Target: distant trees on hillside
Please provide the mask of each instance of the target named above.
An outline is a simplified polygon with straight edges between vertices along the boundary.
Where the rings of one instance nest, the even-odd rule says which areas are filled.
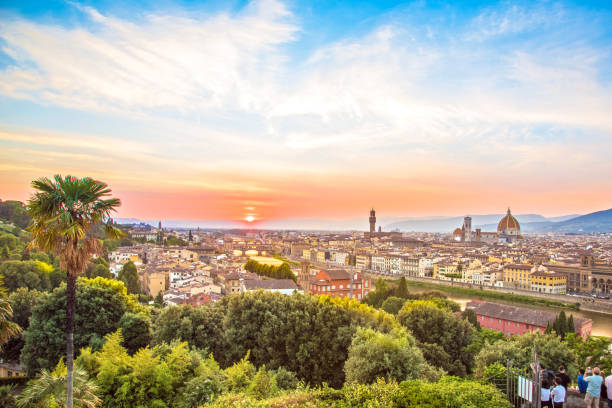
[[[250,260],[245,263],[244,269],[250,272],[255,273],[259,275],[275,279],[291,279],[297,282],[297,279],[295,275],[291,270],[289,264],[285,262],[279,266],[275,266],[264,264],[258,262],[253,260]]]

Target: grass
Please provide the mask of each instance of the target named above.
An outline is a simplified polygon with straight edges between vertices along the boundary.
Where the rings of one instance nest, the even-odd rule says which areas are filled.
[[[274,266],[278,266],[282,265],[283,261],[275,258],[270,257],[257,256],[253,256],[248,258],[262,264],[264,264]]]
[[[290,260],[280,255],[274,254],[276,255],[273,255],[274,258],[283,262],[285,262],[289,264],[290,265],[296,266],[300,266],[300,263],[295,261]]]
[[[500,292],[488,291],[489,290],[467,288],[456,286],[449,286],[425,282],[406,280],[408,286],[417,287],[427,289],[433,289],[452,294],[461,295],[468,297],[474,297],[482,299],[501,300],[518,303],[554,307],[558,307],[579,310],[580,303],[567,303],[551,300],[541,298],[537,298],[524,295],[518,295]]]

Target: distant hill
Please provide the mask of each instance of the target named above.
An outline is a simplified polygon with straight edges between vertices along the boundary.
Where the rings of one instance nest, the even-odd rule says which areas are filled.
[[[555,232],[566,233],[612,233],[612,209],[599,211],[577,217],[563,221],[544,226],[544,230]]]

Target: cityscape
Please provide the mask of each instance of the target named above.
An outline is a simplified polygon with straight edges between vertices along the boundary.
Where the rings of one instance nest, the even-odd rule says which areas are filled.
[[[371,1],[229,0],[57,1],[0,1],[0,408],[596,408],[612,406],[612,4],[594,1]]]

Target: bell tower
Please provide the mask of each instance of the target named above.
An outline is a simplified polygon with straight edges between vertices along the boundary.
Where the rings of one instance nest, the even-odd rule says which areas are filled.
[[[372,208],[370,212],[369,222],[370,228],[370,233],[375,233],[376,229],[376,221],[375,210]]]

